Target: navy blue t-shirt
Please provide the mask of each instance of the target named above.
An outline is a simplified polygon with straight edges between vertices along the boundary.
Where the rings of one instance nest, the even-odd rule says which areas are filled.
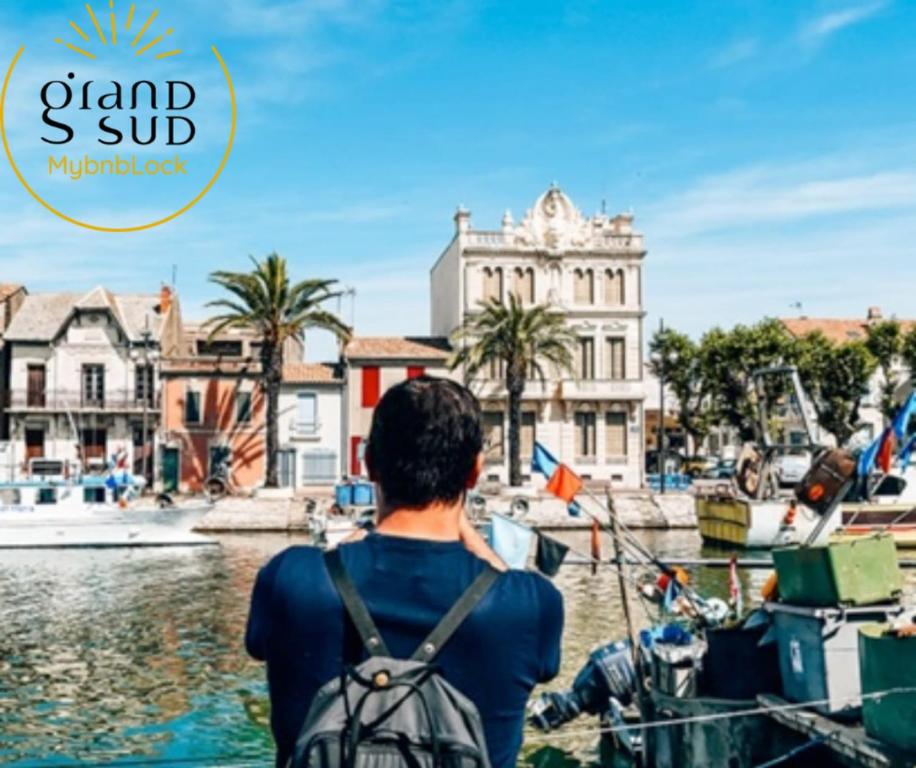
[[[445,678],[475,703],[483,721],[492,768],[514,767],[521,744],[526,702],[533,687],[554,677],[559,667],[563,614],[562,597],[549,581],[537,574],[520,571],[505,572],[435,658]],[[363,658],[356,638],[344,630],[344,609],[324,565],[322,553],[314,547],[292,547],[274,557],[259,573],[253,593],[245,644],[252,657],[266,661],[272,709],[271,724],[277,747],[277,765],[285,765],[315,693],[322,685],[340,674],[346,642],[348,664]],[[486,565],[459,542],[440,542],[372,534],[361,541],[340,546],[343,561],[393,657],[409,657]]]

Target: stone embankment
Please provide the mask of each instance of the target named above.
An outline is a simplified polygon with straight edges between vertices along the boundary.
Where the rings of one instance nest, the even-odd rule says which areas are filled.
[[[287,532],[304,531],[307,526],[307,505],[313,501],[317,509],[328,509],[334,501],[325,491],[304,497],[289,498],[280,495],[226,498],[217,503],[198,525],[197,530],[204,532],[242,531],[259,532]],[[659,495],[646,491],[618,492],[614,497],[615,508],[623,524],[630,528],[647,529],[696,528],[696,521],[692,494],[680,492]],[[525,494],[529,510],[523,517],[526,523],[545,529],[571,529],[590,527],[591,521],[587,515],[573,517],[569,515],[563,502],[552,497]],[[505,493],[485,497],[487,512],[507,512],[516,494]],[[581,502],[583,507],[603,521],[607,519],[598,500],[585,499]]]

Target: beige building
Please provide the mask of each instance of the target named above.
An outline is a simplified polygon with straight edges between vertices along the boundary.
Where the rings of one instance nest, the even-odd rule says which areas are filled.
[[[624,487],[640,487],[643,481],[644,427],[642,264],[646,253],[642,235],[634,230],[632,214],[584,216],[560,189],[552,185],[517,224],[507,211],[498,230],[474,230],[469,212],[461,207],[455,215],[455,235],[431,270],[432,334],[447,337],[480,309],[480,303],[495,298],[503,302],[512,291],[526,304],[547,303],[562,313],[579,337],[574,375],[554,373],[545,383],[529,382],[523,397],[522,442],[523,461],[529,458],[536,439],[586,479],[615,481]],[[488,441],[489,477],[507,480],[506,391],[499,370],[471,383],[484,402]]]

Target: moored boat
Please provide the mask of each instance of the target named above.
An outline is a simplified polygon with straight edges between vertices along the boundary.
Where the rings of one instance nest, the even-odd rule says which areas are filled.
[[[69,479],[40,479],[0,484],[0,549],[23,548],[116,547],[204,545],[214,543],[207,537],[193,532],[194,527],[213,506],[205,501],[174,504],[164,498],[147,501],[139,495],[143,485],[131,476],[124,476],[115,481],[110,477],[85,476]]]
[[[699,531],[704,541],[716,544],[755,549],[767,549],[806,542],[823,519],[806,508],[793,504],[791,497],[757,500],[740,496],[719,484],[708,488],[698,487],[695,491],[695,506]],[[819,541],[828,538],[839,526],[839,516],[833,516],[822,526],[818,536]]]

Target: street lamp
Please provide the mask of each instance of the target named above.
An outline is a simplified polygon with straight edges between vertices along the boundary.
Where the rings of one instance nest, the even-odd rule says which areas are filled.
[[[142,359],[142,374],[138,370],[135,375],[143,375],[143,382],[141,402],[142,408],[142,431],[141,435],[142,451],[142,470],[144,481],[148,485],[150,480],[149,461],[149,408],[154,389],[154,373],[151,365],[158,357],[157,353],[151,349],[152,332],[149,328],[148,317],[144,329],[141,333],[142,351],[139,355],[136,349],[131,351],[131,358],[136,361]]]
[[[656,352],[652,357],[659,380],[659,422],[657,430],[658,440],[657,450],[660,481],[660,493],[664,494],[666,490],[666,472],[667,440],[665,420],[665,387],[668,365],[676,362],[678,357],[676,352],[671,352],[668,356]],[[659,328],[659,335],[664,333],[664,322],[660,319]]]

